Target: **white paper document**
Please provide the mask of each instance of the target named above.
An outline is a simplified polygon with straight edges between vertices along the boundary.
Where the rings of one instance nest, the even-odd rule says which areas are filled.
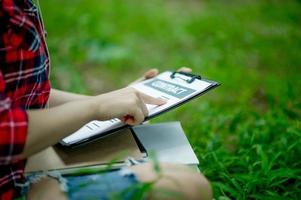
[[[130,86],[141,92],[154,97],[159,98],[165,99],[167,103],[161,106],[147,105],[149,113],[148,118],[154,117],[159,114],[200,94],[207,90],[214,85],[218,84],[211,81],[196,79],[190,83],[187,81],[192,77],[188,77],[185,75],[179,74],[175,77],[171,78],[172,72],[168,71],[162,73],[155,77],[138,83]],[[68,146],[74,144],[88,140],[93,137],[103,136],[107,134],[112,131],[116,130],[122,127],[126,126],[121,120],[117,119],[114,119],[106,121],[99,121],[95,120],[90,122],[74,133],[67,137],[63,139],[61,143]]]

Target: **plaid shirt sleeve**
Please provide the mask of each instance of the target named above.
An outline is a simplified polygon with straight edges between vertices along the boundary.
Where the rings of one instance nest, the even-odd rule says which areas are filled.
[[[26,139],[27,129],[27,112],[21,108],[13,106],[11,98],[6,95],[4,91],[7,91],[6,85],[2,70],[0,70],[0,127],[1,131],[0,136],[1,137],[0,144],[0,165],[7,165],[20,159],[20,154],[22,153]],[[0,45],[0,51],[6,51],[11,48],[16,47],[29,50],[30,51],[36,51],[38,48],[40,43],[40,39],[31,20],[27,19],[26,15],[16,2],[9,0],[3,0],[2,2],[0,13],[1,21],[9,26],[0,28],[5,30]],[[6,53],[6,59],[11,60]],[[10,56],[12,61],[14,56]],[[6,66],[0,66],[1,68]]]
[[[47,104],[50,91],[50,84],[48,76],[49,72],[49,62],[48,53],[44,36],[44,29],[37,9],[32,0],[0,0],[0,199],[12,199],[20,196],[18,185],[24,184],[24,174],[25,160],[21,158],[21,154],[24,148],[27,136],[28,122],[27,109],[43,109]]]
[[[13,108],[11,104],[11,99],[4,94],[5,87],[5,83],[2,74],[0,70],[0,131],[1,129],[0,138],[0,165],[6,165],[16,161],[20,160],[20,154],[22,153],[26,139],[27,131],[27,113],[22,109],[17,107]]]

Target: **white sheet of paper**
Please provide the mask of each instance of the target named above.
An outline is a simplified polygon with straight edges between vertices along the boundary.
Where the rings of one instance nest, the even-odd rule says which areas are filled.
[[[155,115],[166,109],[182,102],[192,97],[201,92],[206,90],[212,84],[206,81],[196,79],[194,82],[188,84],[188,83],[184,80],[188,78],[184,75],[177,75],[177,78],[171,79],[170,76],[173,73],[168,71],[162,73],[155,77],[142,82],[140,82],[131,86],[141,92],[154,97],[159,98],[167,99],[167,103],[161,106],[147,105],[149,116]],[[100,136],[105,133],[116,128],[124,126],[124,124],[118,119],[114,119],[106,121],[99,121],[95,120],[88,123],[81,128],[77,131],[67,137],[63,139],[63,142],[69,144],[73,144],[78,142],[82,140],[86,140],[92,136],[98,135]]]

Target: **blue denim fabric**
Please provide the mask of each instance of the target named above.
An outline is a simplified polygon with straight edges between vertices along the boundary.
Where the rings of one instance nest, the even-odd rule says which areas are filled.
[[[133,195],[135,190],[133,186],[134,184],[138,183],[136,177],[132,174],[123,175],[120,170],[115,170],[117,171],[112,171],[104,173],[87,175],[75,176],[68,176],[64,177],[67,181],[68,192],[67,193],[69,199],[72,200],[93,199],[98,200],[104,200],[112,198],[114,194],[119,196],[118,197],[125,200],[130,199]]]
[[[132,187],[138,182],[135,175],[131,171],[123,169],[94,174],[72,176],[64,176],[58,171],[45,172],[41,172],[33,173],[26,177],[26,182],[17,186],[21,193],[21,197],[18,199],[24,199],[30,188],[31,184],[37,183],[42,179],[46,177],[50,177],[59,180],[61,190],[64,191],[70,200],[81,200],[85,199],[102,200],[111,199],[114,195],[118,195],[118,199],[122,199],[126,200],[131,199],[135,191],[135,187]]]
[[[61,174],[60,172],[56,171],[47,171],[45,172],[34,172],[29,175],[25,177],[26,179],[24,183],[20,184],[16,183],[15,186],[18,191],[19,191],[20,195],[24,197],[29,191],[31,184],[37,183],[42,179],[46,177],[50,177],[56,179],[57,179],[60,184],[60,186],[61,190],[65,192],[67,191],[67,187],[66,180]]]

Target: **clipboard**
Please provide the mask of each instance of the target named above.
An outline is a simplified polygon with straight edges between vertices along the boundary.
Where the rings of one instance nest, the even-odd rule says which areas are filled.
[[[161,106],[156,106],[146,105],[149,111],[149,115],[145,119],[145,121],[149,120],[153,118],[178,107],[184,104],[189,101],[198,97],[216,87],[220,85],[218,82],[206,79],[203,78],[199,75],[183,72],[175,72],[167,71],[160,74],[153,78],[145,80],[131,86],[141,92],[158,98],[159,97],[168,100],[168,103]],[[112,119],[104,122],[95,120],[90,122],[74,133],[63,139],[60,142],[61,145],[67,147],[77,147],[107,136],[119,130],[126,128],[130,128],[131,126],[123,123],[118,119]]]

